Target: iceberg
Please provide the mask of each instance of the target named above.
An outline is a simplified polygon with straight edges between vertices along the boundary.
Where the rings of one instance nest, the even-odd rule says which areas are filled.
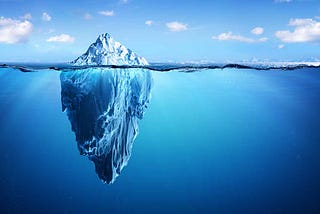
[[[82,55],[73,61],[72,60],[71,64],[76,66],[93,65],[95,66],[100,65],[125,65],[144,66],[149,64],[145,58],[139,56],[131,50],[126,48],[125,46],[118,42],[113,39],[110,34],[106,33],[99,36],[95,42],[89,46],[88,50]]]
[[[120,173],[124,166],[126,166],[130,157],[133,143],[138,133],[138,120],[142,119],[149,102],[152,84],[152,79],[150,71],[139,68],[123,69],[113,69],[112,68],[93,68],[79,69],[61,72],[60,76],[61,86],[61,96],[62,110],[67,112],[68,118],[71,124],[72,130],[75,134],[78,147],[81,155],[87,156],[90,160],[94,162],[96,172],[101,180],[107,183],[112,183]]]

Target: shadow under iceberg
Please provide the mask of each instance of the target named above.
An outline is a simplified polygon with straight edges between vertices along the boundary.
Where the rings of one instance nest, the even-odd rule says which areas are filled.
[[[60,76],[61,86],[61,94],[62,110],[67,112],[68,117],[72,127],[72,130],[75,134],[80,154],[87,156],[90,160],[94,162],[96,171],[100,179],[107,183],[113,183],[129,160],[134,140],[138,133],[138,119],[142,119],[150,98],[152,83],[152,79],[150,71],[138,68],[129,69],[93,68],[86,68],[88,69],[71,70],[62,71]]]

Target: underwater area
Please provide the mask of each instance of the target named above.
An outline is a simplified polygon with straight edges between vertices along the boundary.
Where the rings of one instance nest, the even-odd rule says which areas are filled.
[[[149,68],[127,68],[97,67],[50,69],[46,66],[40,69],[20,69],[10,66],[0,67],[0,168],[1,172],[0,185],[1,213],[220,213],[302,213],[307,214],[320,213],[320,71],[318,67],[301,67],[286,69],[257,69],[232,65],[226,67],[186,68],[172,69],[168,66]]]

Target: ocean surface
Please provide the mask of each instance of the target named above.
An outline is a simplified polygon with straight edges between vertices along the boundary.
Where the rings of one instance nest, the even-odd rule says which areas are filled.
[[[2,66],[0,70],[0,189],[0,214],[31,213],[181,213],[268,214],[320,214],[320,67],[301,66],[296,69],[274,68],[266,70],[235,66],[220,67],[193,67],[172,69],[168,66],[159,66],[152,69],[99,67],[78,69],[58,66],[50,68],[44,65],[22,67]],[[107,158],[109,154],[105,142],[110,141],[127,145],[125,149],[118,145],[115,151],[122,151],[113,155],[112,172],[101,169],[95,148],[99,146],[98,141],[102,143],[99,151]],[[117,108],[101,119],[104,125],[97,125],[95,117],[105,111],[111,101]]]

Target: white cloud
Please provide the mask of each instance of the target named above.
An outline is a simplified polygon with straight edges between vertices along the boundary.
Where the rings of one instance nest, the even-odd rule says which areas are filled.
[[[217,40],[224,41],[228,41],[232,40],[237,41],[248,43],[265,42],[269,39],[265,37],[264,37],[257,39],[250,38],[239,35],[236,35],[231,32],[226,32],[228,33],[221,33],[220,35],[216,36],[212,36],[212,39]]]
[[[166,23],[167,28],[171,31],[174,32],[178,32],[187,30],[188,28],[187,24],[182,23],[176,21],[172,22]]]
[[[43,12],[42,15],[42,20],[45,21],[51,21],[52,17],[46,12]]]
[[[22,21],[9,18],[0,17],[0,43],[4,43],[11,44],[17,43],[26,42],[31,34],[33,27],[32,23],[27,20]]]
[[[240,35],[236,35],[231,32],[227,32],[229,33],[221,33],[220,35],[216,36],[212,36],[212,39],[217,40],[224,41],[233,40],[243,42],[249,43],[253,43],[255,40],[251,38],[244,37]]]
[[[292,0],[274,0],[275,3],[287,3],[292,2]]]
[[[22,19],[27,20],[31,20],[32,19],[32,15],[29,13],[24,14],[26,15],[19,17]]]
[[[264,42],[268,41],[268,38],[267,37],[264,37],[260,38],[256,41],[260,42]]]
[[[62,34],[55,36],[51,37],[46,40],[48,42],[53,42],[68,43],[73,43],[75,39],[75,38],[67,34]]]
[[[84,19],[87,20],[88,20],[92,19],[92,15],[89,13],[85,13],[84,15]]]
[[[305,25],[312,24],[313,20],[311,19],[291,19],[289,23],[290,26],[301,26]]]
[[[261,27],[256,27],[252,29],[251,32],[251,33],[256,35],[260,35],[264,33],[264,29]]]
[[[152,20],[149,20],[145,21],[145,24],[149,26],[150,26],[154,23],[153,22]]]
[[[283,42],[289,43],[310,42],[320,42],[320,22],[318,22],[312,19],[291,19],[289,23],[289,26],[293,26],[295,30],[291,31],[286,30],[278,31],[274,34]]]
[[[113,10],[109,11],[108,10],[104,11],[99,11],[98,14],[105,16],[114,16],[115,14]]]
[[[279,49],[283,49],[285,46],[286,45],[280,44],[278,46]]]

